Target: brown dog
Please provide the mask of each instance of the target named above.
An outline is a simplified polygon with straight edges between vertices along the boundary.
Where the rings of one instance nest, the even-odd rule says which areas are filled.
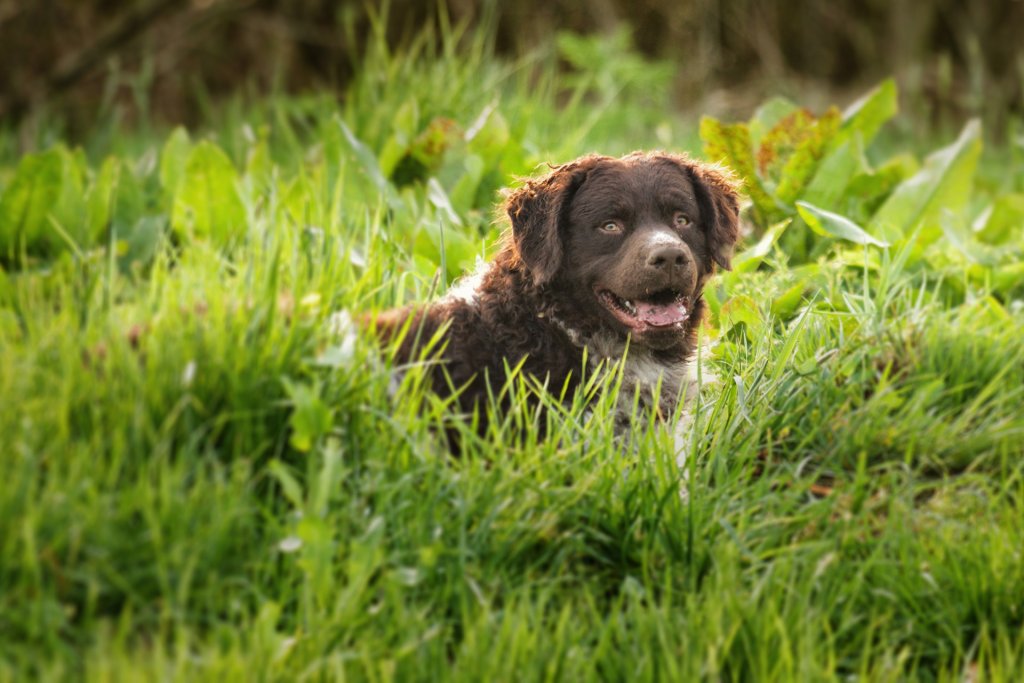
[[[375,332],[386,342],[399,337],[395,360],[400,363],[417,360],[423,345],[443,329],[438,362],[431,370],[433,389],[446,396],[458,391],[458,404],[467,412],[479,411],[481,429],[485,428],[488,382],[495,395],[505,381],[506,369],[522,363],[522,372],[536,377],[554,391],[578,386],[586,353],[590,366],[606,360],[619,361],[629,346],[624,368],[624,395],[639,387],[642,400],[650,401],[660,385],[658,412],[665,417],[672,415],[682,396],[688,365],[695,349],[697,328],[704,312],[703,288],[718,266],[729,270],[732,250],[738,236],[738,200],[735,182],[728,172],[672,153],[637,153],[620,158],[591,155],[554,168],[545,177],[529,180],[509,195],[505,207],[512,226],[494,259],[436,303],[383,312],[374,319]],[[620,411],[617,427],[628,428],[628,413]]]

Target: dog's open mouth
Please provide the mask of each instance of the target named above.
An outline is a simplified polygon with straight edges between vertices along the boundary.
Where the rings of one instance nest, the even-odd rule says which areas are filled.
[[[597,290],[597,297],[615,318],[634,331],[640,332],[650,329],[667,329],[681,327],[689,317],[691,310],[691,300],[682,293],[671,289],[666,289],[641,298],[625,299],[608,290]]]

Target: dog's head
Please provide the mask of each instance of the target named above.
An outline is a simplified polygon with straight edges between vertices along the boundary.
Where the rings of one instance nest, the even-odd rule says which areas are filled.
[[[672,346],[690,323],[705,283],[717,266],[729,269],[733,247],[738,237],[738,199],[735,182],[727,172],[671,153],[633,153],[619,159],[592,155],[555,168],[545,177],[529,181],[509,196],[506,209],[511,220],[514,247],[536,285],[549,288],[574,309],[576,319],[599,320],[604,328],[654,350]]]

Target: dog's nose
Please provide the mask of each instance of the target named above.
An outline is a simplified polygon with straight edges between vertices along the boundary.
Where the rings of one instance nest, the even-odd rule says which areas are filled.
[[[688,257],[685,251],[680,245],[672,244],[664,244],[651,249],[647,257],[647,265],[656,269],[669,269],[673,267],[680,267],[686,264]]]

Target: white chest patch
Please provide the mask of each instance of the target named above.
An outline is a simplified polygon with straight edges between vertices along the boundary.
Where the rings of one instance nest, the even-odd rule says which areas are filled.
[[[666,362],[657,358],[650,350],[643,348],[630,348],[627,353],[626,344],[617,338],[601,335],[586,338],[577,331],[570,328],[555,320],[575,345],[587,348],[590,367],[594,368],[603,363],[606,368],[613,367],[626,355],[622,368],[623,383],[619,395],[616,413],[616,430],[621,432],[630,429],[632,416],[634,396],[638,392],[642,404],[656,407],[660,418],[667,421],[673,419],[680,402],[686,403],[695,395],[697,386],[696,367],[692,362]]]
[[[478,293],[484,279],[489,272],[492,266],[491,262],[478,257],[473,272],[457,280],[441,300],[454,300],[461,301],[474,306],[478,304]]]
[[[629,349],[622,369],[623,381],[617,401],[615,419],[615,432],[621,436],[633,428],[633,403],[636,392],[647,406],[657,406],[659,418],[671,429],[676,462],[682,473],[680,493],[685,500],[687,493],[686,487],[689,477],[688,461],[693,450],[696,401],[701,386],[715,383],[718,379],[704,367],[698,368],[699,352],[696,359],[677,363],[666,363],[657,359],[648,349]],[[604,361],[607,366],[619,362],[626,349],[623,343],[613,339],[582,339],[580,334],[559,324],[573,342],[588,349],[591,368]]]

